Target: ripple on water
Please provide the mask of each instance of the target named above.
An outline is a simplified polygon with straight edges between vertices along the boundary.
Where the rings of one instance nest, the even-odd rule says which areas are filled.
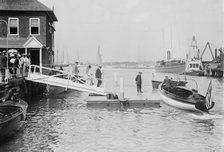
[[[80,94],[80,92],[70,92],[67,94],[62,94],[49,98],[34,102],[29,105],[27,117],[23,130],[16,135],[13,139],[0,146],[0,151],[35,151],[74,152],[90,152],[94,151],[99,152],[115,152],[134,152],[138,151],[145,152],[150,151],[169,152],[179,151],[183,152],[196,151],[213,151],[220,152],[224,150],[223,139],[223,126],[224,118],[204,120],[200,120],[196,119],[186,112],[172,108],[162,104],[160,108],[136,108],[124,110],[104,108],[88,108],[85,103],[86,94]],[[216,107],[210,112],[213,114],[223,115],[222,100],[220,97],[224,97],[222,92],[223,86],[215,87],[219,82],[214,81],[214,94],[218,94],[214,98],[216,101]],[[207,80],[198,78],[198,82],[200,87],[206,82],[206,88],[209,81]],[[135,75],[134,72],[131,76],[124,74],[127,82],[132,80]],[[152,76],[150,72],[144,71],[144,76],[148,77]],[[134,89],[132,85],[127,85],[125,89]],[[144,89],[149,89],[145,85]],[[152,96],[157,96],[156,92]],[[202,91],[206,91],[205,87]],[[147,90],[144,92],[149,93]]]

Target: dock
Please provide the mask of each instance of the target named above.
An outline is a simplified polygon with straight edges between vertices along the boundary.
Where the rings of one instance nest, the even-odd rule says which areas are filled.
[[[152,107],[160,107],[160,100],[158,99],[146,99],[148,98],[142,99],[127,99],[129,98],[121,99],[108,99],[107,96],[89,96],[86,102],[88,107],[97,108],[135,108]]]

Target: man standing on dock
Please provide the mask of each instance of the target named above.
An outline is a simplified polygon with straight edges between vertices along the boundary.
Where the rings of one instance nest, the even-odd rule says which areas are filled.
[[[142,92],[142,77],[141,76],[142,72],[138,72],[140,73],[137,75],[135,79],[137,87],[137,94],[141,94]]]
[[[5,80],[5,70],[6,66],[7,58],[4,53],[4,51],[2,52],[0,52],[0,70],[2,78],[2,82],[6,81]]]
[[[103,67],[99,66],[96,71],[95,76],[98,82],[97,83],[97,87],[101,87],[100,86],[102,83],[102,75],[101,68]]]

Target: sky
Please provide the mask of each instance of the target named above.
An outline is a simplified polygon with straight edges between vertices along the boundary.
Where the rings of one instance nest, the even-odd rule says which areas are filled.
[[[103,62],[124,61],[153,61],[160,60],[164,58],[167,50],[171,50],[172,57],[179,58],[185,58],[190,49],[191,42],[194,34],[199,48],[202,52],[208,40],[212,44],[212,48],[216,47],[220,47],[224,45],[223,37],[224,33],[223,26],[224,13],[223,9],[224,3],[222,0],[62,0],[38,0],[50,8],[54,8],[55,14],[59,20],[55,24],[56,29],[55,36],[55,41],[56,61],[62,62],[63,58],[71,62],[78,60],[85,62],[96,62],[98,48],[99,44]],[[207,49],[204,58],[209,59],[210,55]]]

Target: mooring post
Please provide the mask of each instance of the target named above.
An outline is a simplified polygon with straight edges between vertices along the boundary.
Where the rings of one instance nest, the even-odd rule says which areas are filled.
[[[120,78],[120,99],[123,100],[124,100],[124,85],[123,78]]]

